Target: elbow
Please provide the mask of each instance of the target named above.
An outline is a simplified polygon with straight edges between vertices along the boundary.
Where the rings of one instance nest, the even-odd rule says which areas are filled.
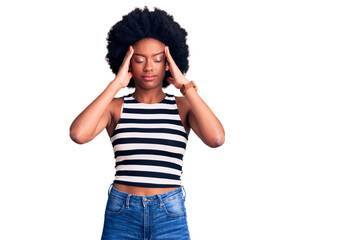
[[[212,139],[211,140],[207,145],[212,148],[216,148],[222,146],[224,144],[225,140],[225,136],[224,134],[222,135],[218,135],[216,136]]]
[[[89,140],[83,136],[79,133],[78,133],[75,131],[70,130],[70,137],[75,143],[79,144],[83,144],[88,142],[91,140]]]
[[[83,144],[86,142],[84,140],[79,137],[78,136],[78,135],[70,133],[70,137],[72,140],[73,141],[78,144]]]

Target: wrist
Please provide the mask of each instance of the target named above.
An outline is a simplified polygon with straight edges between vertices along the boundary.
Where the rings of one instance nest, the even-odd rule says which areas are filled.
[[[110,84],[115,88],[118,90],[119,90],[125,87],[122,82],[123,81],[121,81],[117,78],[115,78]]]
[[[177,89],[181,90],[182,87],[188,83],[189,83],[189,79],[188,81],[185,77],[183,77],[176,86]]]
[[[196,84],[192,81],[187,81],[187,83],[186,84],[182,84],[182,86],[180,90],[180,92],[183,94],[181,95],[185,95],[187,91],[191,90],[192,89],[197,92],[197,88]]]
[[[185,85],[189,83],[190,81],[185,78],[184,79],[182,82],[181,88],[183,84],[184,85]]]

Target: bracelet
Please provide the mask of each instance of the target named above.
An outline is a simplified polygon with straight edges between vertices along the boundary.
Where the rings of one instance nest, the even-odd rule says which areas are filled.
[[[188,82],[187,84],[183,84],[180,90],[180,93],[181,91],[182,95],[185,95],[187,90],[191,88],[192,88],[196,89],[194,90],[197,91],[197,87],[195,83],[192,81]]]

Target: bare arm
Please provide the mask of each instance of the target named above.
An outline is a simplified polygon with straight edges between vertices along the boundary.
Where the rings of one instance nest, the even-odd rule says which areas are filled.
[[[111,112],[110,105],[114,97],[119,90],[127,86],[133,74],[128,71],[129,67],[130,60],[133,54],[133,49],[134,48],[130,47],[127,52],[122,64],[116,77],[100,95],[86,108],[78,115],[71,125],[70,130],[70,136],[73,141],[77,143],[82,144],[90,141],[94,138],[104,129],[110,124],[111,120]]]
[[[193,88],[186,91],[185,97],[188,101],[191,107],[188,113],[188,120],[189,124],[193,130],[200,139],[207,145],[211,147],[217,147],[221,146],[224,142],[225,138],[225,134],[224,129],[222,125],[218,119],[212,111]]]
[[[191,88],[186,91],[185,97],[187,100],[189,106],[188,115],[188,122],[190,126],[200,139],[207,145],[211,147],[217,147],[221,146],[224,142],[225,138],[225,134],[223,126],[208,106],[193,88]],[[173,76],[173,78],[166,79],[177,88],[180,89],[182,85],[188,83],[188,81],[178,68],[170,54],[169,50],[166,46],[165,52],[169,65],[169,69]]]

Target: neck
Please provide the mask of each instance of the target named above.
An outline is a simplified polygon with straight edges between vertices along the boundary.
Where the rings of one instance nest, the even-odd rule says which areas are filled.
[[[146,90],[138,88],[137,87],[132,95],[138,102],[150,104],[161,102],[165,97],[166,95],[162,90],[162,88],[161,88]]]

